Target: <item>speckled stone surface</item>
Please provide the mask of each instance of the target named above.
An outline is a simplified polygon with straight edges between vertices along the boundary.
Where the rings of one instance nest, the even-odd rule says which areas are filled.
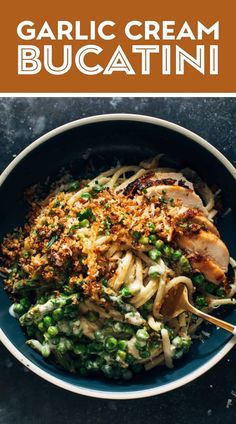
[[[27,370],[12,357],[3,346],[0,346],[0,424],[82,423],[87,424],[125,423],[192,424],[234,424],[236,417],[236,349],[232,350],[221,362],[197,380],[175,391],[147,399],[124,401],[114,401],[91,399],[70,393],[49,384]],[[121,112],[146,114],[169,120],[185,127],[199,134],[220,150],[235,166],[236,162],[236,98],[116,98],[0,98],[0,173],[11,160],[25,147],[41,135],[60,125],[78,118],[99,114]]]

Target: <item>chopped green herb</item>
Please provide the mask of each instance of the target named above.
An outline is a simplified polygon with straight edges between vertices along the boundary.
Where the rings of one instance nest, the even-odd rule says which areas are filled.
[[[52,237],[48,243],[46,247],[47,249],[51,248],[51,247],[58,239],[59,238],[58,235],[56,235],[52,236]]]
[[[133,231],[133,237],[138,240],[140,239],[142,235],[141,232],[137,231]]]
[[[93,213],[91,208],[86,208],[88,209],[83,209],[79,212],[78,212],[77,216],[80,221],[83,221],[84,219],[88,219],[92,221],[96,220],[95,219],[95,215]]]

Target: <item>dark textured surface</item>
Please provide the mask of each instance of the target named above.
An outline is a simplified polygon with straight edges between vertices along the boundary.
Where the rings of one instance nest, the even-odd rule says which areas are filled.
[[[122,401],[109,401],[85,398],[56,388],[28,371],[11,356],[4,347],[0,346],[0,424],[65,423],[69,422],[80,423],[148,423],[155,422],[159,424],[173,423],[178,424],[214,424],[234,424],[236,414],[236,353],[235,349],[211,370],[197,380],[175,391],[160,396],[142,400]],[[186,127],[202,136],[215,146],[236,165],[236,99],[226,98],[116,98],[0,98],[0,171],[27,145],[45,132],[69,121],[94,114],[124,112],[146,114],[169,120]]]

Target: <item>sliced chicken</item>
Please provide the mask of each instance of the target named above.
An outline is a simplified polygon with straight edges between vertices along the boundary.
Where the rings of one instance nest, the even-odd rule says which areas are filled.
[[[190,189],[183,187],[175,185],[159,185],[157,186],[152,186],[147,189],[147,196],[153,197],[154,196],[163,196],[164,192],[165,197],[170,199],[174,199],[174,203],[181,207],[182,206],[189,208],[195,208],[199,210],[207,217],[208,213],[201,199],[195,192]]]
[[[214,224],[208,219],[204,216],[199,214],[195,216],[191,221],[195,223],[205,227],[205,229],[211,232],[217,236],[219,237],[220,236],[218,231]]]
[[[188,187],[193,190],[194,190],[193,184],[185,178],[183,174],[182,173],[172,172],[161,172],[161,169],[160,172],[155,172],[153,179],[162,180],[168,180],[170,179],[174,180],[173,183],[174,185],[178,185],[179,182],[184,183],[184,185]]]
[[[197,256],[198,255],[194,256],[196,257],[190,258],[190,262],[193,268],[198,271],[205,275],[206,279],[211,282],[218,284],[224,281],[226,277],[224,271],[214,262],[210,259],[205,257]]]
[[[182,173],[175,172],[171,171],[166,172],[168,171],[164,168],[163,171],[159,170],[155,172],[153,169],[149,171],[126,186],[124,190],[125,195],[132,195],[140,194],[144,189],[148,189],[150,187],[163,186],[179,186],[188,188],[194,190],[193,184],[184,177]]]
[[[197,234],[190,234],[177,237],[177,242],[180,247],[186,251],[193,254],[192,258],[190,258],[192,266],[197,269],[204,274],[209,281],[215,282],[219,282],[225,279],[225,274],[228,270],[229,260],[229,253],[227,247],[219,237],[213,233],[202,230]]]
[[[177,237],[177,242],[179,246],[183,249],[200,255],[204,257],[207,257],[211,259],[226,273],[228,269],[229,259],[229,254],[228,250],[226,246],[221,239],[212,233],[201,230],[198,234],[190,234]]]

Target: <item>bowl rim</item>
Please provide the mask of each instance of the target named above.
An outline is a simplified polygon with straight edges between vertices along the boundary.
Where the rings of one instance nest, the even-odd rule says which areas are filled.
[[[143,398],[161,394],[178,388],[190,382],[199,377],[219,362],[232,348],[236,343],[236,336],[232,337],[216,355],[204,364],[193,371],[186,376],[180,378],[173,382],[149,389],[144,389],[133,391],[112,392],[85,388],[81,386],[66,382],[59,378],[52,376],[33,363],[20,352],[8,338],[4,332],[0,327],[0,340],[13,356],[21,362],[26,367],[45,380],[57,386],[72,392],[79,394],[97,398],[119,400]],[[37,139],[24,149],[17,156],[6,168],[0,176],[0,188],[8,176],[19,162],[38,146],[57,135],[79,126],[108,121],[132,121],[148,123],[170,129],[189,138],[207,150],[221,162],[225,166],[235,180],[236,178],[236,169],[225,156],[203,138],[191,131],[175,123],[162,119],[146,115],[123,113],[111,113],[91,116],[75,120],[60,126],[48,132]]]

